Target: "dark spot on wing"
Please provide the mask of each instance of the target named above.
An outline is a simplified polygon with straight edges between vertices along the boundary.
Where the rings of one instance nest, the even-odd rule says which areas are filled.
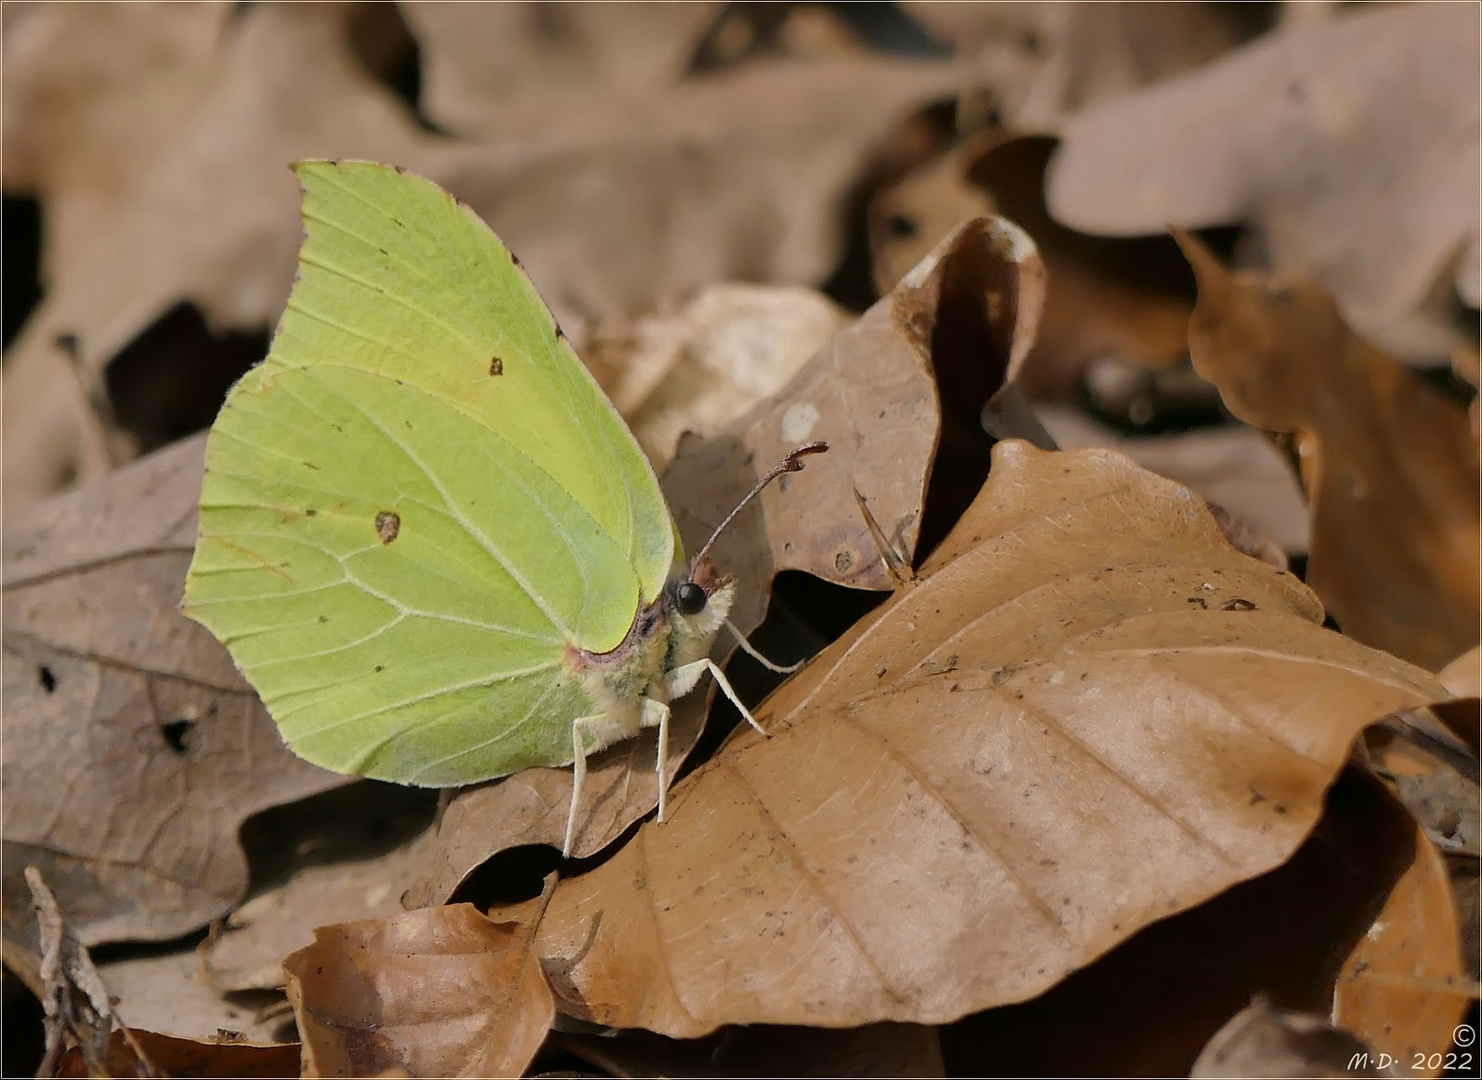
[[[489,373],[491,377],[501,376],[504,372],[504,365],[501,359],[496,356],[491,358],[489,369]]]
[[[399,534],[401,522],[399,515],[393,511],[382,511],[376,515],[375,524],[377,534],[383,544],[388,544],[395,540]]]
[[[37,669],[38,681],[43,690],[49,694],[54,692],[58,684],[58,681],[52,669],[46,665],[40,665]]]

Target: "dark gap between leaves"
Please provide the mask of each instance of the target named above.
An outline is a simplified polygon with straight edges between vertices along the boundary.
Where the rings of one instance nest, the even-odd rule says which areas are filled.
[[[3,248],[3,299],[0,303],[0,319],[3,323],[3,348],[8,349],[43,296],[40,269],[42,230],[41,203],[36,198],[5,195],[0,213],[0,244]]]
[[[103,376],[116,423],[136,438],[141,455],[208,427],[214,420],[230,387],[266,354],[269,339],[266,330],[248,332],[229,330],[217,335],[207,325],[200,311],[189,302],[175,305],[123,348],[109,363]]]

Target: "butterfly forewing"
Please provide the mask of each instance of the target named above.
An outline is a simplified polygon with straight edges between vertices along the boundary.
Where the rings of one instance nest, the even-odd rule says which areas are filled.
[[[200,537],[187,586],[187,610],[224,641],[298,753],[329,768],[412,783],[457,784],[571,759],[570,722],[592,706],[562,665],[567,644],[602,652],[621,642],[641,602],[659,589],[673,552],[671,525],[652,471],[626,428],[565,343],[523,273],[493,235],[465,208],[428,182],[376,165],[318,163],[302,167],[307,229],[298,278],[268,360],[234,388],[208,442]]]

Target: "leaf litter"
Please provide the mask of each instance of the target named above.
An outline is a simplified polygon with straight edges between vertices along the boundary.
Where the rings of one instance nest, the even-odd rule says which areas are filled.
[[[1321,629],[1316,599],[1292,577],[1233,551],[1197,498],[1107,453],[1052,454],[1002,442],[985,491],[928,563],[918,583],[832,647],[756,712],[770,738],[734,737],[726,750],[674,789],[670,823],[648,827],[600,869],[559,884],[540,934],[544,955],[575,957],[600,910],[603,923],[561,995],[564,1008],[602,1023],[694,1037],[724,1023],[809,1022],[831,1026],[890,1020],[937,1023],[1038,993],[1154,919],[1188,907],[1285,860],[1319,815],[1322,797],[1361,727],[1393,708],[1448,696],[1426,673]],[[1000,929],[988,939],[970,930],[986,923]]]
[[[41,944],[18,874],[38,854],[66,924],[85,943],[117,942],[96,965],[123,1027],[63,1054],[56,1071],[236,1075],[589,1071],[608,1075],[1189,1073],[1223,1025],[1258,997],[1258,1023],[1308,1033],[1292,1013],[1331,1016],[1330,1044],[1439,1055],[1476,992],[1476,586],[1475,345],[1475,210],[1446,201],[1476,151],[1469,104],[1412,121],[1421,100],[1475,80],[1474,34],[1454,34],[1417,69],[1400,56],[1464,14],[1425,6],[1382,12],[1291,6],[1272,16],[1196,4],[1151,22],[1130,7],[910,5],[868,27],[852,13],[796,5],[652,7],[413,5],[300,10],[203,6],[175,19],[139,7],[90,21],[77,9],[6,9],[6,193],[41,195],[48,297],[6,353],[6,901],[5,963],[39,993]],[[570,774],[539,769],[432,804],[315,772],[289,756],[223,654],[174,613],[198,478],[199,444],[183,443],[135,469],[116,466],[200,424],[282,305],[294,238],[288,159],[325,153],[392,159],[454,188],[510,240],[653,456],[690,550],[797,429],[826,429],[837,450],[741,518],[723,554],[749,593],[736,621],[780,660],[825,650],[759,709],[773,737],[725,736],[730,710],[694,698],[676,724],[677,820],[653,827],[652,739],[613,748],[592,775],[588,828],[538,927],[532,914],[565,814]],[[1212,260],[1192,254],[1201,296],[1161,230],[1166,217],[1199,234],[1237,273],[1239,302],[1210,311]],[[340,978],[299,980],[305,1060],[281,1005],[282,957],[327,956]],[[1286,348],[1287,378],[1206,346],[1234,325]],[[1302,283],[1286,299],[1251,268],[1321,281],[1368,344],[1358,343]],[[1261,450],[1271,420],[1236,403],[1322,403]],[[1117,445],[1172,485],[1109,453],[1046,455],[1049,436]],[[1127,482],[1077,518],[1075,484],[1106,473]],[[750,703],[772,686],[739,657],[729,668]],[[1356,474],[1370,489],[1335,528],[1331,508]],[[104,483],[21,517],[18,508],[105,473]],[[1324,58],[1346,44],[1377,58],[1345,75]],[[1272,66],[1289,65],[1308,94],[1284,101]],[[965,535],[989,499],[1009,525]],[[890,36],[916,42],[917,60],[881,55]],[[1247,426],[1231,424],[1187,352]],[[1150,216],[1144,194],[1157,181],[1170,208]],[[1241,162],[1264,162],[1259,184],[1240,188]],[[653,1029],[574,1029],[594,1017]],[[1433,369],[1416,378],[1375,350]]]

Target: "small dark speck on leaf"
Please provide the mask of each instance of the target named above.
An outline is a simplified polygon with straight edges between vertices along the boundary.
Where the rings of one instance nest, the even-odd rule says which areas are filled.
[[[305,511],[305,516],[310,517],[315,517],[318,515],[318,511],[313,508],[307,508]]]
[[[329,620],[328,619],[327,615],[322,614],[317,617],[318,623],[323,624],[327,624]]]
[[[50,694],[55,691],[58,681],[52,669],[46,665],[40,665],[37,670],[38,680],[40,685],[46,693]]]
[[[320,471],[320,467],[310,462],[303,462],[305,467],[315,471]]]
[[[377,534],[383,544],[389,544],[396,539],[399,534],[401,521],[397,513],[388,510],[378,513],[375,520],[375,526]]]
[[[380,673],[384,671],[384,665],[377,664],[379,665],[375,665],[374,670],[376,673]]]
[[[502,360],[496,356],[491,358],[489,369],[489,376],[494,377],[501,376],[504,372],[504,366]]]

